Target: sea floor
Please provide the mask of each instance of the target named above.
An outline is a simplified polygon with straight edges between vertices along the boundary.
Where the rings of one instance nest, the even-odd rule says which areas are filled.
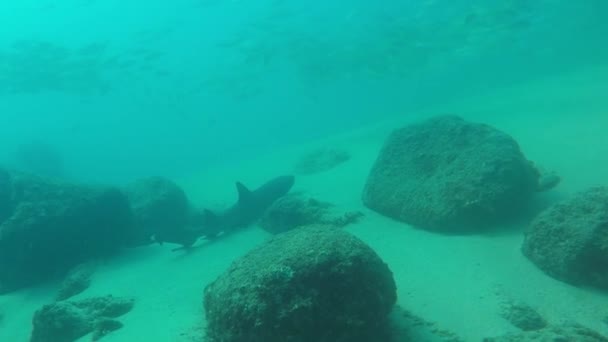
[[[361,204],[361,192],[370,168],[387,134],[394,128],[429,116],[448,113],[495,126],[516,138],[529,159],[560,174],[563,181],[546,199],[555,200],[594,185],[608,184],[608,67],[595,67],[482,94],[475,97],[438,105],[418,113],[405,113],[391,121],[303,146],[291,147],[257,159],[207,170],[181,182],[194,204],[212,208],[221,207],[235,200],[234,180],[239,180],[254,187],[274,176],[291,172],[295,162],[302,154],[322,146],[344,148],[352,154],[351,160],[329,171],[296,178],[295,188],[346,210],[361,210],[366,216],[358,223],[345,228],[375,249],[392,270],[398,286],[398,306],[429,323],[414,329],[429,329],[413,340],[443,341],[448,336],[456,336],[462,341],[480,341],[484,338],[519,331],[500,315],[501,305],[507,301],[522,301],[533,307],[551,323],[577,322],[608,335],[608,294],[589,289],[573,287],[548,277],[524,257],[520,251],[525,223],[487,235],[448,236],[426,232],[386,218],[367,209]],[[125,324],[123,328],[104,337],[103,341],[200,341],[204,319],[202,304],[203,289],[229,266],[231,262],[271,237],[256,226],[246,230],[211,243],[203,242],[190,252],[172,251],[175,246],[157,245],[130,250],[115,258],[104,261],[93,277],[92,286],[79,297],[111,294],[136,298],[136,305],[132,311],[119,319]],[[58,284],[47,285],[0,296],[0,307],[6,314],[0,325],[0,341],[20,342],[28,340],[33,312],[53,298]]]

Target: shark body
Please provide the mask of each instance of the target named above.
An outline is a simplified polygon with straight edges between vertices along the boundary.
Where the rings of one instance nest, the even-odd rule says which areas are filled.
[[[215,213],[209,210],[197,211],[192,214],[189,222],[186,226],[156,234],[152,239],[161,244],[165,242],[183,245],[173,250],[188,249],[201,237],[211,240],[222,234],[227,234],[255,223],[275,201],[289,192],[295,181],[294,176],[281,176],[268,181],[258,188],[252,191],[240,182],[236,183],[238,198],[237,202],[226,210],[220,213]]]
[[[289,175],[275,178],[265,183],[255,190],[249,190],[246,186],[239,182],[236,183],[238,198],[237,202],[219,215],[209,210],[204,210],[202,221],[201,235],[209,239],[213,239],[222,233],[229,233],[253,224],[260,219],[268,208],[278,199],[288,193],[294,184],[295,180],[294,176]]]

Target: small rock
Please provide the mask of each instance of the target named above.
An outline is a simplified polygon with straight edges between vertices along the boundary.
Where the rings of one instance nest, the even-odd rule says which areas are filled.
[[[524,331],[528,331],[539,330],[546,327],[547,323],[543,317],[538,312],[528,305],[523,303],[506,302],[503,306],[501,312],[502,317],[504,318],[516,327]]]
[[[300,193],[293,193],[285,196],[279,199],[266,211],[259,224],[263,229],[271,233],[276,234],[294,229],[300,227],[310,225],[326,225],[330,226],[343,227],[349,224],[356,223],[364,214],[360,212],[354,212],[338,213],[334,212],[334,205],[330,203],[320,201],[314,198],[308,197]]]
[[[56,296],[57,301],[65,300],[74,296],[86,290],[90,285],[92,275],[95,269],[95,263],[84,263],[77,266],[70,271],[62,283],[60,288]]]
[[[114,318],[124,315],[132,309],[134,302],[132,299],[120,298],[110,296],[98,297],[75,301],[61,301],[46,305],[35,312],[33,320],[33,328],[30,342],[72,342],[92,332],[94,338],[100,338],[111,331],[118,329],[123,325],[118,322],[112,322]]]
[[[57,302],[53,304],[45,305],[34,314],[33,323],[33,329],[30,342],[72,342],[94,330],[93,323],[85,311],[79,308],[71,302]]]
[[[134,305],[134,299],[115,297],[111,295],[106,296],[89,298],[73,302],[78,307],[83,309],[97,317],[106,317],[115,318],[130,312]]]

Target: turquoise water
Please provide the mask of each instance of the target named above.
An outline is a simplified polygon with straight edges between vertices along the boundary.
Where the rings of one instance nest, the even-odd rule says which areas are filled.
[[[202,342],[207,320],[202,304],[204,289],[225,272],[233,262],[270,239],[268,209],[287,192],[310,198],[294,210],[328,210],[324,223],[339,225],[373,249],[392,271],[396,285],[395,341],[481,341],[485,338],[522,332],[504,317],[503,307],[518,303],[529,305],[553,328],[570,321],[608,335],[608,299],[605,290],[560,281],[544,272],[520,252],[530,216],[496,231],[449,235],[417,228],[369,209],[361,200],[368,176],[390,131],[439,114],[456,114],[471,122],[487,123],[513,137],[527,158],[562,181],[540,197],[537,210],[594,186],[605,185],[608,172],[608,98],[608,1],[526,0],[453,0],[368,1],[208,0],[138,1],[134,0],[5,0],[0,6],[0,341],[30,341],[32,318],[43,305],[55,302],[68,266],[11,290],[2,281],[9,272],[34,279],[46,270],[44,256],[28,265],[39,269],[14,269],[12,260],[50,251],[50,257],[71,251],[62,242],[75,249],[112,239],[137,226],[144,240],[118,244],[121,248],[77,269],[89,282],[75,300],[112,295],[134,301],[130,312],[115,319],[125,325],[111,333],[113,319],[106,322],[104,341]],[[147,224],[128,222],[129,211],[169,198],[169,204],[134,213]],[[83,187],[93,184],[119,187],[100,199]],[[209,214],[221,238],[215,239],[187,226],[210,226]],[[36,242],[7,243],[21,227]],[[68,225],[67,236],[43,235],[47,226],[60,231]],[[24,171],[44,178],[21,178],[4,170]],[[154,176],[165,177],[137,187],[134,182]],[[85,210],[61,211],[63,203]],[[28,232],[28,222],[44,222]],[[296,173],[294,180],[273,177]],[[91,238],[77,234],[91,228]],[[108,216],[117,224],[102,226]],[[47,214],[60,222],[43,220]],[[90,333],[77,341],[90,341]],[[187,245],[194,235],[194,249]]]
[[[0,75],[2,160],[10,160],[16,147],[34,140],[50,145],[63,157],[72,177],[88,180],[126,181],[148,173],[180,177],[213,163],[250,156],[283,145],[305,141],[353,128],[480,91],[605,61],[608,52],[604,41],[608,28],[604,20],[608,4],[600,0],[579,2],[552,0],[534,1],[418,1],[373,3],[361,1],[311,3],[287,1],[96,1],[92,0],[40,1],[2,1],[0,12],[3,29],[0,35]]]

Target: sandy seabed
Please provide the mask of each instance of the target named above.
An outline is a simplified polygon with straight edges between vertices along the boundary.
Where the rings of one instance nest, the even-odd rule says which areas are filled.
[[[564,181],[548,195],[548,200],[557,200],[594,185],[608,184],[608,67],[594,67],[439,105],[417,113],[403,113],[400,118],[303,146],[291,147],[258,159],[208,170],[180,182],[197,205],[215,208],[230,204],[237,194],[232,183],[237,179],[253,187],[276,175],[290,172],[298,157],[320,146],[342,147],[352,154],[351,160],[329,171],[297,178],[295,188],[346,210],[362,210],[366,217],[358,223],[345,228],[375,249],[392,270],[398,286],[399,306],[430,323],[426,327],[432,331],[443,330],[453,333],[463,341],[480,341],[484,338],[519,331],[500,315],[501,304],[511,300],[524,302],[535,308],[550,323],[577,322],[608,335],[608,326],[603,320],[608,314],[608,294],[591,289],[573,287],[548,277],[524,257],[520,251],[524,225],[486,235],[448,236],[423,231],[389,219],[366,209],[361,203],[361,192],[370,168],[386,136],[393,128],[437,114],[457,114],[468,120],[487,123],[512,135],[520,144],[527,157],[548,169],[558,172]],[[229,266],[231,262],[271,236],[255,226],[239,233],[211,243],[204,242],[189,252],[171,252],[171,245],[145,247],[127,251],[120,256],[104,262],[94,275],[91,288],[74,298],[111,294],[136,298],[133,311],[118,319],[125,324],[123,328],[104,337],[102,341],[199,341],[204,324],[202,301],[203,289]],[[52,300],[59,284],[49,284],[0,296],[0,307],[6,314],[0,325],[0,341],[23,342],[29,340],[33,311]],[[442,341],[441,334],[430,333],[415,340]]]

